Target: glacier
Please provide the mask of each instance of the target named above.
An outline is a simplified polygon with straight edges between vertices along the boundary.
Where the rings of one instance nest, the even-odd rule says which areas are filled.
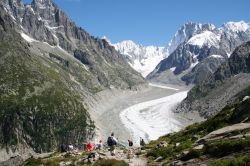
[[[146,141],[158,139],[161,136],[165,134],[178,131],[185,126],[180,121],[175,118],[175,114],[172,111],[178,103],[182,101],[187,95],[187,91],[181,91],[183,92],[178,92],[172,95],[153,100],[148,101],[136,104],[127,108],[120,113],[120,118],[122,122],[130,132],[133,138],[131,138],[135,144],[139,144],[140,137],[145,139]],[[168,88],[172,87],[165,87]]]

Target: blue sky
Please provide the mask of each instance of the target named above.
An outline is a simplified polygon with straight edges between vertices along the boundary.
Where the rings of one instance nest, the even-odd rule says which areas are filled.
[[[249,8],[250,6],[250,0],[53,0],[61,9],[65,11],[68,16],[80,26],[86,30],[92,35],[99,37],[106,36],[114,43],[119,41],[131,39],[137,43],[144,45],[153,45],[162,46],[166,45],[183,23],[188,22],[212,23],[220,27],[224,22],[231,21],[238,21],[243,20],[249,22],[250,18]],[[28,3],[32,0],[23,0],[24,2]]]

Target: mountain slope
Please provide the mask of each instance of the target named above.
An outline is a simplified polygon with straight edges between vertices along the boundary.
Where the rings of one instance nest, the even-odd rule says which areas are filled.
[[[250,42],[248,42],[238,47],[237,47],[228,60],[224,64],[220,66],[214,74],[209,76],[202,82],[197,85],[189,92],[187,97],[181,104],[177,109],[177,111],[198,111],[202,116],[209,117],[215,114],[229,103],[233,103],[237,99],[240,94],[248,91],[250,84]]]
[[[239,101],[232,105],[228,105],[224,108],[215,116],[203,122],[191,125],[179,132],[160,137],[159,139],[150,143],[147,147],[147,156],[150,160],[149,165],[224,165],[248,165],[250,162],[249,158],[250,154],[249,152],[250,142],[249,134],[250,128],[249,118],[250,116],[250,100],[249,98],[243,101]],[[157,144],[162,146],[157,148]],[[248,90],[248,95],[250,95]]]
[[[56,71],[57,67],[56,64],[50,63],[33,54],[29,51],[27,43],[23,42],[21,36],[13,31],[6,32],[1,30],[1,34],[5,34],[2,38],[0,45],[1,50],[0,55],[1,63],[0,67],[1,71],[0,90],[0,117],[1,121],[0,126],[0,143],[3,149],[1,149],[1,160],[8,159],[8,154],[15,155],[21,155],[26,153],[54,151],[62,143],[68,143],[74,140],[81,142],[88,138],[89,134],[93,133],[94,126],[87,111],[85,110],[80,98],[79,94],[74,93],[76,90],[71,90],[70,81],[65,72],[59,74]]]
[[[95,126],[88,111],[89,101],[93,98],[95,94],[103,90],[112,88],[125,89],[132,89],[145,82],[142,76],[131,68],[121,54],[120,54],[104,40],[92,37],[81,28],[77,27],[51,0],[36,0],[32,1],[31,5],[23,5],[22,1],[18,0],[2,0],[0,4],[0,67],[1,71],[0,86],[0,143],[1,147],[0,152],[0,162],[13,157],[24,159],[36,153],[41,153],[54,151],[58,149],[61,144],[72,144],[79,145],[87,139],[92,139],[95,133]]]
[[[18,25],[18,31],[35,40],[41,42],[49,44],[50,46],[65,50],[66,51],[80,61],[89,70],[88,73],[96,86],[100,89],[106,88],[112,86],[117,87],[130,88],[134,85],[144,82],[143,78],[128,65],[122,55],[121,55],[111,46],[104,40],[90,36],[86,31],[81,28],[76,26],[74,22],[69,19],[51,0],[36,0],[32,1],[31,5],[24,5],[20,0],[4,0],[2,3],[6,12],[12,17],[14,22]],[[46,48],[42,51],[47,51]],[[32,45],[34,43],[33,39]]]

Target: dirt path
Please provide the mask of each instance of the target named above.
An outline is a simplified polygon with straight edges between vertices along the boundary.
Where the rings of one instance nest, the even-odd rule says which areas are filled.
[[[129,150],[127,149],[123,149],[117,148],[115,154],[116,154],[115,156],[111,156],[110,152],[107,150],[103,151],[103,157],[106,159],[110,159],[123,160],[131,166],[145,166],[147,165],[147,161],[145,157],[142,155],[135,155],[136,151],[137,151],[141,148],[134,148]]]

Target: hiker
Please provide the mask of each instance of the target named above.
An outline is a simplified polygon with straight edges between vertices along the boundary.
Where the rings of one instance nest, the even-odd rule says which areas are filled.
[[[70,145],[69,143],[68,148],[71,153],[74,149],[74,146],[71,144]]]
[[[133,141],[129,140],[128,141],[129,147],[132,147],[133,145]]]
[[[144,139],[140,137],[140,146],[143,147],[145,146],[145,143]]]
[[[115,154],[115,146],[116,146],[118,141],[117,140],[114,136],[114,133],[111,133],[111,136],[108,137],[107,144],[108,144],[111,155],[112,156],[116,155]]]
[[[66,148],[65,144],[61,144],[60,149],[61,153],[67,152],[67,146]]]
[[[96,144],[95,149],[97,150],[101,150],[103,145],[102,144],[102,140],[99,140],[99,143]]]
[[[86,146],[86,151],[92,151],[94,149],[94,145],[92,143],[88,143]]]

